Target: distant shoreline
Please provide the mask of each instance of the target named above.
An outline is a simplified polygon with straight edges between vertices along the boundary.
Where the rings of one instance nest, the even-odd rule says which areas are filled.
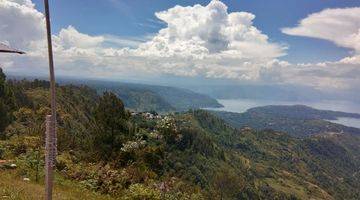
[[[209,110],[223,111],[241,113],[245,112],[251,108],[270,105],[305,105],[316,109],[323,110],[327,110],[344,112],[360,114],[360,104],[356,104],[355,102],[339,100],[331,100],[309,101],[288,101],[274,100],[252,99],[241,98],[239,99],[215,99],[225,107],[217,108],[203,108]]]

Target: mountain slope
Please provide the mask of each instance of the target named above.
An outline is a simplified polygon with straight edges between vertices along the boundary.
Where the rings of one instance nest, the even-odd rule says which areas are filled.
[[[253,108],[244,113],[218,112],[212,112],[233,126],[239,128],[246,126],[249,126],[257,130],[268,129],[285,132],[297,137],[304,137],[325,132],[347,133],[360,134],[360,129],[345,126],[327,121],[325,121],[335,119],[338,117],[347,117],[360,118],[359,114],[330,111],[317,110],[306,106],[302,106],[266,106]]]
[[[248,112],[254,115],[264,115],[265,117],[269,117],[273,116],[279,118],[303,119],[319,119],[334,120],[340,117],[360,118],[360,114],[352,113],[347,113],[338,111],[320,110],[309,107],[310,106],[298,105],[289,106],[283,105],[270,105],[272,106],[267,106],[252,108],[248,110]]]
[[[360,181],[359,171],[360,137],[352,134],[325,134],[313,136],[304,139],[293,137],[285,133],[268,130],[255,130],[250,128],[236,129],[208,111],[196,110],[183,113],[167,114],[152,118],[141,115],[131,115],[122,108],[116,107],[121,101],[114,95],[109,99],[98,95],[96,91],[87,87],[71,86],[59,86],[57,90],[58,108],[58,153],[56,169],[59,176],[57,180],[69,180],[73,183],[92,191],[109,195],[117,199],[192,199],[196,200],[213,199],[327,199],[359,199],[360,195],[358,190]],[[48,82],[25,82],[13,83],[25,94],[16,96],[32,103],[20,104],[18,110],[14,112],[14,121],[6,128],[4,140],[0,140],[0,159],[15,162],[19,168],[9,169],[0,165],[5,174],[13,170],[16,183],[24,177],[30,178],[31,184],[22,186],[28,191],[36,182],[43,179],[42,170],[43,166],[44,116],[49,112],[48,89]],[[112,157],[98,156],[108,152],[110,147]],[[17,191],[13,186],[6,191]],[[19,98],[16,102],[26,102]],[[119,109],[122,117],[117,116]],[[111,105],[104,109],[103,105]],[[28,199],[36,199],[36,195]],[[99,120],[100,115],[105,117]],[[115,140],[117,145],[113,146]]]
[[[226,144],[224,147],[232,151],[231,162],[234,162],[238,156],[245,162],[248,167],[245,173],[259,182],[268,184],[273,189],[293,194],[302,199],[318,198],[323,199],[356,199],[360,197],[360,193],[356,188],[360,188],[360,161],[359,157],[360,145],[360,136],[351,134],[328,134],[316,136],[304,139],[298,139],[286,134],[273,131],[257,131],[247,128],[240,130],[233,129],[214,117],[203,111],[198,111],[195,114],[197,120],[203,128],[207,129],[210,134],[221,144]]]
[[[194,108],[215,107],[219,107],[223,106],[214,99],[206,95],[201,94],[185,89],[173,87],[140,84],[107,82],[89,82],[86,84],[96,89],[98,92],[109,91],[116,93],[124,102],[127,107],[134,110],[139,111],[147,111],[154,110],[159,112],[174,111],[183,111]]]
[[[150,111],[154,110],[159,112],[172,111],[176,110],[177,109],[162,97],[156,93],[152,91],[145,88],[138,87],[118,86],[116,87],[112,87],[100,88],[102,89],[97,88],[100,93],[104,91],[111,91],[118,95],[118,97],[122,99],[124,102],[126,107],[137,111]]]

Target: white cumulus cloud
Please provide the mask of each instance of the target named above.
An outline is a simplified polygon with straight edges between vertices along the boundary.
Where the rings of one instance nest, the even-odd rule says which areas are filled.
[[[29,0],[0,0],[0,41],[6,43],[10,44],[16,48],[23,49],[28,49],[32,42],[39,40],[43,38],[45,33],[42,26],[44,21],[43,15],[38,11],[34,8],[34,4]]]
[[[150,41],[140,46],[139,50],[145,51],[149,54],[160,56],[171,56],[175,55],[184,56],[196,56],[199,58],[203,58],[209,55],[216,55],[225,57],[248,58],[275,58],[284,55],[284,47],[274,43],[270,43],[267,36],[253,26],[254,15],[246,12],[238,12],[228,13],[227,6],[220,1],[213,0],[206,6],[197,5],[185,7],[177,6],[165,11],[158,12],[154,15],[167,24],[166,28],[160,30],[158,34]]]
[[[255,27],[253,23],[256,15],[246,12],[228,12],[227,6],[219,0],[212,0],[208,5],[176,6],[167,10],[155,13],[156,17],[166,25],[150,37],[132,38],[105,34],[99,35],[90,35],[82,32],[72,25],[65,27],[52,36],[53,40],[56,71],[59,75],[106,78],[144,78],[164,75],[221,79],[271,84],[272,83],[308,85],[319,88],[347,88],[359,83],[359,60],[359,30],[359,16],[357,8],[327,10],[313,14],[301,21],[297,27],[282,29],[286,34],[320,38],[332,41],[340,46],[354,49],[355,54],[336,62],[328,62],[311,64],[293,64],[281,60],[281,56],[285,55],[287,47],[278,43],[270,42],[268,36]],[[8,71],[38,74],[47,74],[47,62],[44,15],[37,10],[31,0],[0,0],[0,41],[27,52],[26,56],[1,55],[3,67]]]
[[[227,6],[220,1],[214,0],[205,6],[199,5],[185,7],[177,6],[161,12],[155,13],[156,17],[167,25],[147,41],[141,42],[134,40],[122,39],[116,36],[103,35],[93,36],[82,33],[71,25],[63,29],[53,37],[55,58],[58,65],[58,71],[68,73],[81,70],[83,75],[101,76],[112,76],[128,74],[138,75],[140,73],[144,75],[167,74],[178,76],[200,76],[212,78],[220,78],[254,80],[259,78],[259,69],[268,62],[285,54],[285,47],[268,41],[268,37],[255,27],[252,22],[255,17],[252,13],[240,12],[228,13]],[[0,4],[3,10],[13,13],[14,16],[25,12],[24,17],[32,20],[19,21],[23,18],[12,20],[4,17],[3,22],[8,29],[3,29],[3,35],[9,36],[0,38],[15,46],[21,41],[25,41],[19,47],[30,52],[27,57],[19,60],[23,61],[16,66],[35,64],[41,66],[46,64],[46,48],[44,39],[44,17],[34,6],[30,0],[16,1],[2,0]],[[8,30],[13,30],[19,35],[8,34]],[[113,44],[130,44],[129,48]],[[25,30],[28,26],[31,34]],[[10,5],[11,9],[4,7]]]
[[[346,63],[360,63],[360,7],[356,7],[352,8],[348,8],[326,9],[320,12],[312,14],[305,18],[301,20],[297,26],[292,28],[283,28],[282,32],[290,35],[299,36],[303,36],[322,39],[330,41],[341,47],[349,48],[354,51],[354,57],[352,58],[350,57],[343,60]]]
[[[330,41],[340,47],[348,48],[352,51],[351,55],[336,62],[328,62],[313,64],[297,64],[298,69],[290,78],[295,82],[299,82],[303,80],[317,87],[329,88],[330,87],[342,89],[351,88],[355,89],[360,83],[360,7],[354,7],[352,8],[344,8],[328,9],[312,14],[301,20],[297,26],[289,28],[283,28],[282,32],[289,35],[311,37]]]

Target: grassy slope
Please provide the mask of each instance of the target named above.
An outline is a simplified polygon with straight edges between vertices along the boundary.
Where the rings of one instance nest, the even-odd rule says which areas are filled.
[[[13,172],[8,170],[4,171],[0,171],[0,199],[33,200],[44,199],[44,184],[29,182],[24,181]],[[113,198],[103,195],[97,194],[91,191],[81,188],[78,184],[59,178],[57,178],[55,183],[53,197],[54,200],[76,200],[80,199],[95,200],[110,200]]]

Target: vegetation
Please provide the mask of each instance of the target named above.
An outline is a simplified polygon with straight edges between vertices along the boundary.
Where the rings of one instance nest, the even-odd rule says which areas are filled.
[[[11,112],[14,111],[15,107],[15,104],[14,95],[7,83],[5,82],[6,80],[5,74],[3,73],[1,67],[0,70],[0,132],[4,131],[5,128],[11,123],[12,119]]]
[[[257,130],[271,129],[288,133],[296,137],[305,137],[322,133],[328,132],[343,133],[360,134],[360,129],[351,127],[347,127],[342,125],[330,122],[325,120],[333,120],[339,117],[345,117],[360,118],[359,114],[319,110],[304,106],[299,105],[297,106],[266,106],[253,108],[244,113],[220,112],[212,112],[216,115],[235,127],[240,128],[248,126]]]
[[[190,90],[171,87],[157,86],[140,84],[110,83],[92,83],[91,85],[99,91],[100,93],[106,91],[110,91],[116,94],[123,100],[126,107],[138,111],[148,111],[155,110],[160,112],[177,111],[185,111],[189,109],[197,108],[214,107],[219,107],[223,106],[214,99],[208,96],[190,91]]]
[[[106,92],[99,96],[96,91],[85,86],[57,86],[58,114],[58,154],[56,168],[56,179],[55,196],[59,199],[169,199],[191,200],[202,199],[359,199],[360,175],[359,170],[360,166],[359,153],[360,136],[348,134],[319,135],[304,139],[295,138],[287,134],[274,131],[257,131],[250,128],[237,129],[227,124],[221,119],[206,111],[196,110],[180,113],[149,117],[140,113],[131,113],[124,108],[124,104],[114,93]],[[44,148],[44,116],[49,113],[48,90],[48,82],[36,80],[32,82],[23,80],[3,83],[13,95],[14,108],[5,110],[8,120],[6,128],[1,132],[0,149],[0,160],[6,160],[0,167],[0,195],[16,199],[39,199],[42,195]]]
[[[307,106],[301,105],[297,105],[289,106],[283,105],[279,106],[273,105],[271,106],[267,106],[252,108],[248,110],[249,113],[267,116],[274,116],[280,118],[305,119],[320,119],[335,120],[339,117],[341,117],[360,118],[360,114],[352,113],[348,113],[336,111],[320,110],[315,109]]]
[[[127,141],[127,137],[134,135],[134,132],[131,127],[127,120],[129,119],[129,113],[125,109],[124,105],[121,100],[116,97],[113,93],[105,92],[103,96],[100,98],[99,103],[96,107],[94,111],[95,128],[93,134],[95,138],[94,140],[95,144],[98,148],[97,150],[98,158],[101,159],[110,160],[118,155],[123,143]]]
[[[44,185],[42,183],[31,182],[22,180],[14,171],[0,171],[0,179],[1,177],[0,186],[0,199],[37,199],[44,199],[45,197]],[[98,194],[92,191],[80,186],[75,182],[61,178],[62,177],[57,177],[53,193],[53,199],[58,200],[76,200],[80,199],[99,200],[110,200],[115,199],[107,195]]]

